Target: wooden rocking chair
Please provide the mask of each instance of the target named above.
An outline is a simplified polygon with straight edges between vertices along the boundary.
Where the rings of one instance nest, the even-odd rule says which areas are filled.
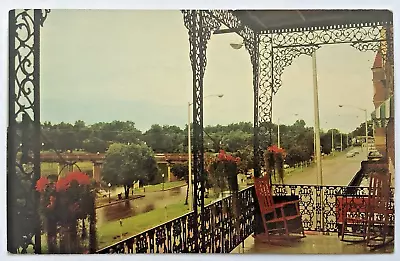
[[[339,210],[342,213],[339,213],[340,219],[342,220],[340,229],[339,234],[341,237],[341,241],[358,243],[356,242],[365,242],[367,235],[367,217],[368,213],[369,197],[366,195],[351,195],[343,195],[338,198],[339,204],[340,205]]]
[[[372,173],[370,177],[369,191],[368,195],[343,195],[339,200],[339,205],[341,205],[341,218],[343,222],[341,229],[341,240],[347,242],[367,242],[367,245],[373,249],[380,247],[392,241],[387,241],[389,221],[389,214],[394,212],[388,209],[390,194],[390,174]],[[351,231],[347,230],[351,227]]]
[[[394,237],[389,237],[389,214],[393,214],[393,210],[389,210],[390,192],[390,184],[391,174],[372,173],[370,181],[368,198],[369,200],[367,218],[367,245],[373,250],[381,247],[393,241]]]
[[[263,176],[265,177],[255,178],[254,181],[255,189],[260,208],[261,215],[264,229],[264,233],[256,235],[254,237],[269,241],[283,239],[288,240],[297,239],[305,237],[304,229],[302,224],[300,211],[299,210],[299,200],[280,203],[274,203],[269,176]]]

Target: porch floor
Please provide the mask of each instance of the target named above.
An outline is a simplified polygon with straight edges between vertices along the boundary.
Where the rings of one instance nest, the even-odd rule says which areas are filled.
[[[280,245],[276,244],[273,245],[257,241],[251,236],[246,239],[244,243],[244,249],[242,244],[236,248],[231,252],[236,254],[240,253],[251,254],[367,254],[372,253],[370,254],[394,253],[394,244],[393,242],[382,248],[372,251],[371,252],[365,243],[349,243],[340,241],[336,233],[330,233],[330,235],[323,235],[317,232],[306,232],[306,237],[296,242],[285,243]]]

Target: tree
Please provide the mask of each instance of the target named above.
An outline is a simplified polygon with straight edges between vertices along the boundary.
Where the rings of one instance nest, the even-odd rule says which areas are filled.
[[[250,144],[242,149],[238,150],[235,154],[235,156],[240,158],[241,159],[239,163],[238,162],[238,167],[239,171],[243,173],[243,174],[247,174],[248,170],[252,169],[254,166],[253,148]]]
[[[125,198],[127,199],[129,195],[129,189],[135,181],[139,181],[142,183],[148,182],[156,176],[158,169],[156,160],[152,151],[145,143],[135,144],[130,144],[130,145],[118,143],[114,143],[109,148],[105,156],[103,167],[103,180],[107,183],[124,186]]]
[[[239,130],[234,130],[236,131],[230,131],[227,135],[226,134],[222,140],[222,142],[225,146],[227,151],[234,152],[238,151],[238,150],[243,148],[250,144],[252,139],[252,134]]]
[[[181,180],[185,180],[185,181],[188,185],[189,177],[188,169],[188,165],[187,163],[181,164],[183,163],[176,163],[171,167],[171,171],[174,175],[176,177]],[[188,203],[188,200],[189,186],[187,186],[186,197],[185,201],[185,205],[189,204]]]

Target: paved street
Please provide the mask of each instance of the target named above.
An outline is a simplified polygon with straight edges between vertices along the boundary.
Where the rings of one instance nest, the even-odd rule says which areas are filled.
[[[362,151],[358,148],[354,150],[360,151],[360,153],[350,158],[346,158],[345,152],[335,157],[331,158],[327,157],[322,160],[322,167],[323,181],[324,185],[332,185],[347,186],[353,177],[359,170],[361,167],[361,161],[366,159],[365,151]],[[313,167],[306,168],[301,172],[297,171],[293,173],[288,175],[284,180],[285,184],[295,184],[304,185],[317,184],[317,170],[316,165],[311,166]]]

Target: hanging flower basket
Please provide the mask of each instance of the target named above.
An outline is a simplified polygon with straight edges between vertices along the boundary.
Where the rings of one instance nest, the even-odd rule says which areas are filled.
[[[238,168],[238,164],[240,161],[240,157],[235,157],[221,150],[217,156],[213,158],[207,160],[207,171],[209,174],[209,179],[214,189],[220,192],[229,191],[232,196],[232,207],[230,210],[226,205],[226,211],[231,213],[234,220],[235,227],[239,232],[239,227],[240,203],[238,197],[239,186],[237,180]]]
[[[267,175],[269,175],[271,184],[272,182],[272,178],[273,176],[276,181],[276,174],[278,174],[278,178],[281,183],[283,184],[284,180],[284,159],[286,155],[286,153],[284,149],[279,147],[275,145],[268,147],[264,154],[264,158],[266,171]]]

